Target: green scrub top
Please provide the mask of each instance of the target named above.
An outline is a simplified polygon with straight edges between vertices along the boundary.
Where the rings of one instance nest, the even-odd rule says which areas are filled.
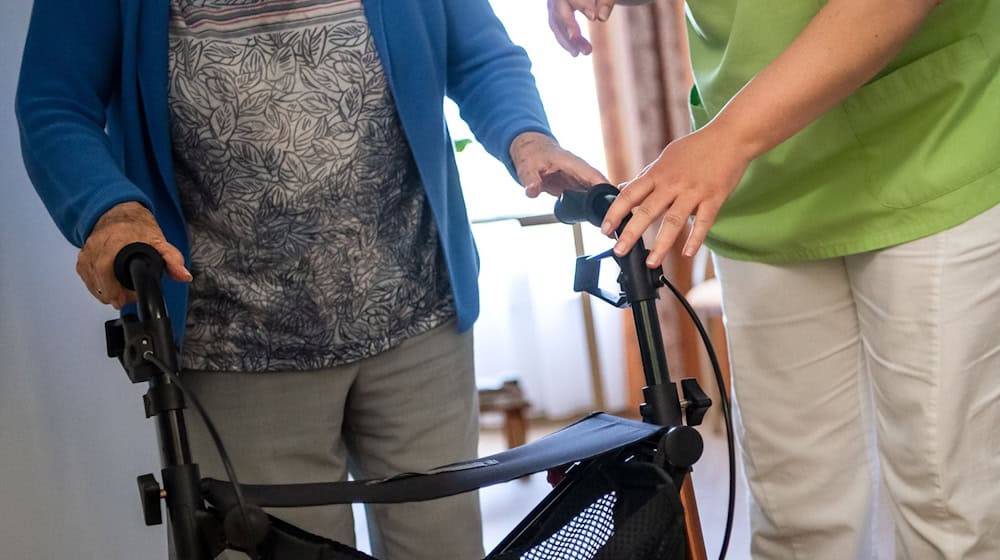
[[[773,263],[790,263],[855,254],[907,242],[951,228],[1000,203],[1000,0],[949,0],[937,7],[900,54],[873,80],[787,141],[755,160],[720,212],[705,243],[718,254],[734,259]],[[695,85],[690,99],[695,129],[707,124],[740,89],[792,42],[826,2],[817,0],[687,0],[688,32]]]

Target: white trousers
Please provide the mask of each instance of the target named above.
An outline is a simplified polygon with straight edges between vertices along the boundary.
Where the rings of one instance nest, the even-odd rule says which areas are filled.
[[[876,509],[880,490],[888,495],[894,527],[896,557],[915,560],[1000,560],[1000,205],[955,228],[930,237],[880,251],[795,265],[775,266],[717,258],[732,362],[737,432],[751,496],[752,555],[756,559],[844,560],[873,557],[894,531],[880,524]]]

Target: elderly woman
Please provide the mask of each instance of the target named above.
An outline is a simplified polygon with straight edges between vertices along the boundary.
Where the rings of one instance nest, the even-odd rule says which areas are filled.
[[[113,279],[111,261],[122,246],[139,240],[155,247],[168,263],[165,293],[186,380],[211,410],[244,482],[278,483],[380,477],[468,459],[476,455],[478,429],[470,329],[478,313],[477,259],[441,105],[446,94],[457,102],[480,142],[520,180],[529,196],[602,182],[601,174],[559,147],[550,134],[524,51],[513,45],[485,0],[36,0],[16,99],[24,158],[32,180],[60,230],[81,249],[76,269],[95,299],[120,309],[135,298]],[[374,553],[383,559],[480,559],[482,546],[477,497],[470,495],[430,503],[374,506],[368,510]],[[349,544],[355,541],[349,506],[281,512],[301,527]],[[192,423],[192,448],[206,475],[223,476],[202,425]]]
[[[1000,155],[1000,3],[995,0],[846,0],[812,1],[688,0],[686,9],[694,86],[690,102],[695,131],[671,143],[643,173],[625,185],[603,228],[610,234],[630,210],[634,216],[619,238],[618,251],[626,250],[653,221],[661,222],[648,264],[657,265],[694,216],[682,253],[692,255],[703,241],[716,253],[730,346],[739,435],[751,495],[752,552],[755,558],[830,560],[873,558],[874,539],[884,533],[873,514],[883,484],[892,504],[897,558],[1000,559]],[[560,42],[573,54],[591,51],[573,16],[578,10],[593,20],[608,20],[614,0],[549,0],[551,24]]]

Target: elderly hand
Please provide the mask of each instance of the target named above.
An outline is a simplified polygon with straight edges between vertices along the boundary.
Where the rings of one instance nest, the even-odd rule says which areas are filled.
[[[633,215],[619,236],[613,252],[620,256],[625,255],[655,219],[661,219],[660,229],[646,261],[647,266],[654,268],[660,266],[668,251],[687,224],[690,215],[696,218],[683,250],[684,256],[693,256],[702,244],[722,205],[741,180],[752,158],[747,149],[732,140],[732,136],[724,133],[709,125],[668,145],[655,160],[635,178],[621,186],[621,192],[607,213],[601,229],[605,235],[613,235],[629,211]]]
[[[78,255],[76,270],[94,297],[105,304],[111,304],[117,309],[136,300],[136,295],[119,284],[113,273],[114,259],[122,248],[133,242],[144,242],[155,248],[164,258],[167,276],[177,281],[188,282],[192,279],[190,272],[185,268],[183,255],[175,247],[168,243],[151,212],[139,203],[127,202],[112,207],[99,219]]]
[[[528,132],[518,135],[512,143],[509,150],[520,181],[528,197],[536,198],[542,191],[558,197],[564,190],[584,190],[596,184],[607,182],[603,175],[581,159],[560,147],[554,139],[547,135],[535,132]]]
[[[580,12],[591,21],[607,21],[617,0],[548,0],[549,25],[560,45],[573,56],[581,54],[589,55],[592,51],[592,47],[588,40],[582,36],[581,30],[575,16],[575,12]]]

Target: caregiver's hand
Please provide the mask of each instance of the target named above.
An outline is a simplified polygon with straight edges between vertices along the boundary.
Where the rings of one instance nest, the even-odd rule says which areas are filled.
[[[738,184],[753,157],[749,152],[716,129],[713,123],[668,145],[655,160],[635,178],[621,186],[621,192],[607,213],[601,229],[605,235],[612,235],[629,212],[633,215],[619,235],[613,252],[620,256],[625,255],[654,221],[661,220],[660,230],[645,263],[651,268],[659,267],[667,253],[687,224],[690,216],[695,216],[694,224],[683,249],[685,256],[694,255],[704,240],[722,204]]]
[[[576,11],[582,13],[591,21],[607,21],[615,4],[615,0],[548,0],[549,24],[559,44],[574,57],[580,54],[590,55],[592,51],[592,47],[588,40],[584,37],[575,16]]]

